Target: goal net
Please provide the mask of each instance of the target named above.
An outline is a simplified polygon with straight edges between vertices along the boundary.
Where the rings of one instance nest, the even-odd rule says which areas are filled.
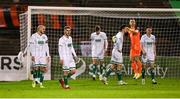
[[[64,26],[72,26],[72,31],[73,45],[77,54],[83,60],[76,64],[78,69],[84,65],[85,72],[78,77],[83,78],[88,78],[90,73],[89,72],[91,69],[91,54],[90,35],[94,30],[95,25],[101,25],[102,29],[107,35],[109,44],[107,54],[104,59],[104,66],[110,66],[109,62],[110,62],[111,53],[113,45],[111,38],[117,33],[120,26],[124,24],[128,25],[130,19],[136,19],[137,26],[141,33],[141,35],[145,34],[145,27],[150,24],[153,28],[153,33],[156,37],[156,48],[157,53],[156,64],[156,75],[160,77],[180,77],[180,30],[180,9],[165,9],[133,8],[92,8],[70,7],[44,7],[30,6],[28,8],[28,12],[20,15],[20,18],[21,50],[24,50],[27,46],[31,35],[36,32],[37,25],[46,25],[46,34],[49,40],[49,45],[51,57],[51,79],[59,79],[62,75],[62,67],[59,63],[58,44],[58,40],[63,34],[63,30]],[[124,39],[123,48],[124,66],[123,71],[125,75],[132,75],[132,72],[129,59],[130,43],[129,36],[125,35]],[[30,64],[30,54],[27,54],[29,58],[27,58],[27,72],[29,72]],[[149,73],[147,69],[147,76]]]

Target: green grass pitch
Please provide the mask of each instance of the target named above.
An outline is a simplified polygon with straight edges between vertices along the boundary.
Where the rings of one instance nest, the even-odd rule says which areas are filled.
[[[160,98],[165,98],[163,97],[170,98],[180,98],[180,88],[179,83],[180,85],[180,80],[178,79],[164,79],[158,78],[158,82],[160,82],[156,85],[152,85],[150,79],[151,78],[146,79],[146,85],[141,85],[141,80],[135,80],[129,77],[125,77],[124,80],[129,83],[128,84],[128,85],[121,86],[117,85],[117,81],[113,75],[109,81],[109,85],[105,85],[101,82],[99,80],[95,81],[94,81],[90,79],[86,79],[70,80],[70,84],[71,88],[70,90],[66,90],[61,88],[57,80],[45,81],[44,84],[47,87],[43,89],[40,89],[38,85],[36,88],[32,88],[31,85],[31,81],[26,81],[6,82],[0,82],[0,98],[7,98],[5,97],[12,98],[17,98],[21,97],[32,98],[79,98],[119,98],[123,97],[132,98],[142,98],[146,97],[149,98],[155,98],[153,97]]]

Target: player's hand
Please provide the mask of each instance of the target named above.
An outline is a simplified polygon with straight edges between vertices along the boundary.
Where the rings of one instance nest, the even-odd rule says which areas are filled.
[[[61,58],[59,62],[62,66],[64,62]]]
[[[50,57],[47,57],[47,63],[51,62],[50,61]]]
[[[104,49],[104,56],[107,56],[107,49]]]
[[[78,57],[74,57],[75,63],[79,63],[80,59]]]
[[[156,54],[154,57],[154,60],[156,60]]]
[[[36,57],[32,56],[32,61],[35,62],[35,58]]]

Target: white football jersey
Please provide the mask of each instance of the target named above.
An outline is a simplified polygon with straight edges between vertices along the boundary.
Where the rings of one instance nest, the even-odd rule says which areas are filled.
[[[118,32],[115,37],[114,47],[113,48],[111,58],[111,63],[116,64],[122,64],[123,62],[122,51],[123,41],[123,37],[124,33],[120,32]]]
[[[105,42],[107,42],[107,37],[105,33],[104,32],[100,32],[97,36],[97,34],[95,31],[93,34],[92,32],[90,39],[91,37],[91,42],[92,52],[92,56],[104,55],[103,54],[105,49],[107,49],[107,43],[105,46]]]
[[[123,41],[123,37],[124,33],[120,32],[118,32],[115,37],[115,41],[113,49],[116,50],[122,51]]]
[[[150,38],[149,36],[148,38],[147,34],[143,34],[145,35],[142,35],[141,40],[141,44],[143,45],[143,49],[144,49],[147,55],[154,55],[154,51],[155,53],[154,48],[155,44],[154,46],[155,42],[155,36],[151,34]]]
[[[30,51],[32,55],[32,56],[39,57],[44,57],[49,56],[49,52],[48,39],[46,35],[45,34],[39,35],[38,33],[34,33],[34,35],[33,33],[30,39]]]
[[[70,60],[68,59],[73,60],[73,54],[75,58],[76,56],[76,54],[74,50],[72,42],[72,39],[69,35],[68,39],[66,36],[62,36],[59,40],[59,53],[60,59],[65,60]]]

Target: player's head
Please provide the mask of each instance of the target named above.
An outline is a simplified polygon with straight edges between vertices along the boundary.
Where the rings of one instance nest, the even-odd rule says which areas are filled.
[[[45,29],[46,29],[44,25],[39,25],[37,28],[37,32],[41,33],[41,34],[45,33]]]
[[[69,26],[65,26],[64,29],[64,35],[69,36],[71,35],[71,27]]]
[[[120,31],[124,33],[128,32],[127,31],[127,26],[126,25],[122,25],[120,28]]]
[[[136,22],[135,19],[130,19],[129,24],[131,26],[135,27],[136,26]]]
[[[152,26],[148,25],[146,28],[146,34],[151,34],[152,32]]]
[[[98,25],[96,25],[95,27],[95,31],[98,35],[100,33],[101,29],[102,28]]]

